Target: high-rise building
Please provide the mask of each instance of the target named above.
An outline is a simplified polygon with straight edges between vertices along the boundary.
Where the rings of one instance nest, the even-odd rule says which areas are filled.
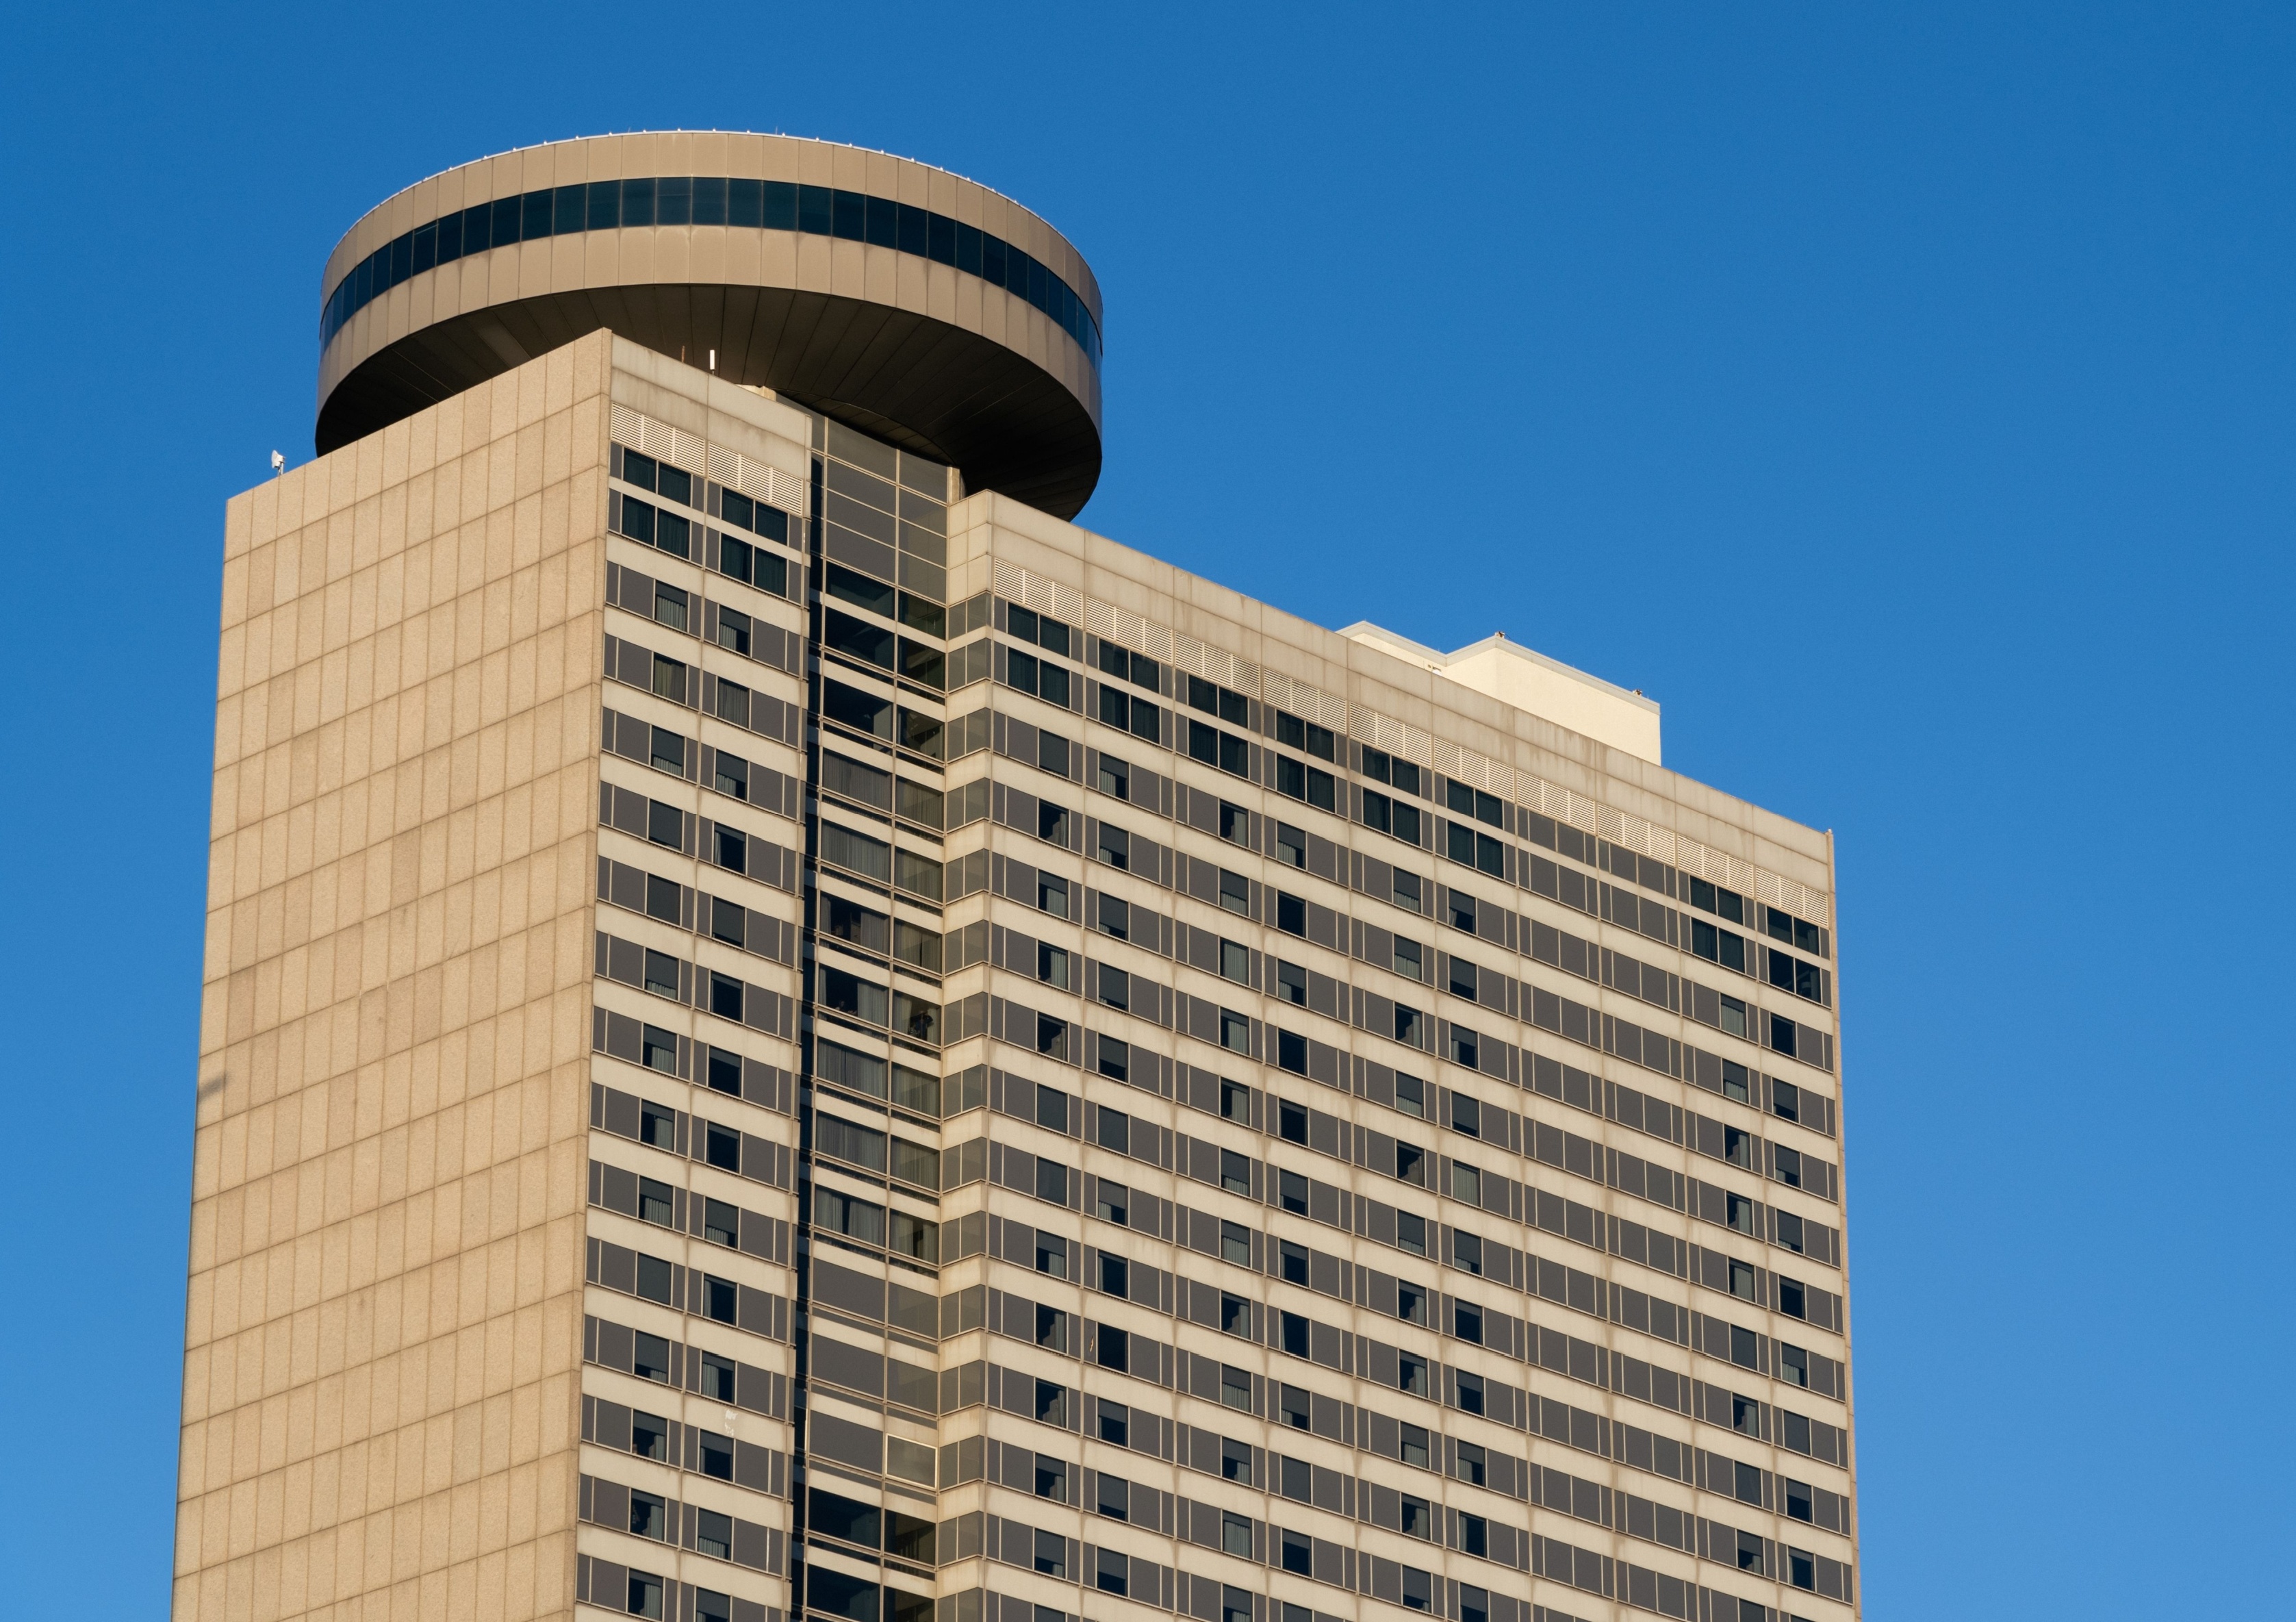
[[[178,1619],[603,1617],[846,1622],[1346,1622],[1847,1618],[1857,1610],[1831,839],[1660,767],[1658,705],[1498,638],[1447,655],[1367,624],[1330,632],[1071,524],[1100,468],[1101,299],[1077,251],[1025,209],[947,173],[870,152],[774,136],[649,134],[545,145],[446,172],[389,200],[342,239],[322,285],[318,457],[228,505],[174,1610]]]

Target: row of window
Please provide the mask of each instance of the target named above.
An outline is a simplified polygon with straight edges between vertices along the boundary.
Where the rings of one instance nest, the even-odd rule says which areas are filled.
[[[1670,895],[1679,888],[1693,905],[1734,922],[1756,921],[1771,938],[1824,957],[1830,956],[1830,931],[1702,879],[1682,875],[1679,885],[1669,879],[1660,885]],[[1190,707],[1233,725],[1251,727],[1253,703],[1247,696],[1196,676],[1175,675],[1176,693]],[[1272,784],[1280,793],[1342,815],[1334,776],[1299,762],[1277,756]],[[1434,775],[1414,763],[1366,745],[1360,752],[1361,774],[1414,799],[1430,794]],[[1410,844],[1421,844],[1420,809],[1383,793],[1365,791],[1359,821]],[[1443,804],[1456,816],[1510,832],[1508,807],[1498,796],[1458,780],[1443,779]],[[1287,712],[1274,711],[1273,731],[1278,745],[1341,764],[1336,733]],[[1243,740],[1221,737],[1202,723],[1192,723],[1186,749],[1191,757],[1238,775],[1250,775]],[[1156,662],[1101,638],[1096,656],[1102,672],[1161,692],[1162,668]],[[1498,840],[1454,823],[1447,844],[1451,859],[1495,875],[1504,872]],[[1133,719],[1144,706],[1103,693],[1102,721],[1153,740],[1159,735]],[[999,600],[1000,609],[1013,615],[1014,634],[1034,640],[1040,616]],[[1042,622],[1057,628],[1053,649],[1068,657],[1076,631],[1060,622]],[[1580,837],[1574,859],[1595,861],[1607,848]],[[1640,860],[1621,850],[1620,858],[1638,862],[1626,876],[1641,883]],[[1726,963],[1718,943],[1709,959]],[[1066,671],[1057,703],[1066,704]],[[1552,836],[1539,842],[1553,848],[1561,842]]]
[[[319,339],[323,350],[354,315],[377,296],[425,271],[496,247],[594,230],[690,225],[770,229],[868,243],[946,264],[1023,298],[1070,333],[1096,371],[1103,357],[1099,327],[1088,306],[1060,276],[1016,245],[947,216],[911,205],[847,190],[736,177],[660,177],[602,181],[537,190],[458,210],[399,235],[345,273],[323,304]]]

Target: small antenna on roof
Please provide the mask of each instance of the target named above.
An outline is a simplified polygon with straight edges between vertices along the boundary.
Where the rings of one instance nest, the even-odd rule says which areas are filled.
[[[274,449],[270,454],[270,465],[275,476],[283,474],[285,468],[285,459],[280,451]]]

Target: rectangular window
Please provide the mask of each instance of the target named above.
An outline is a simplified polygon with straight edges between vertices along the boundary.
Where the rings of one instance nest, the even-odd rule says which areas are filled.
[[[1407,1393],[1422,1396],[1430,1396],[1431,1387],[1428,1363],[1424,1358],[1410,1353],[1398,1353],[1398,1387]]]

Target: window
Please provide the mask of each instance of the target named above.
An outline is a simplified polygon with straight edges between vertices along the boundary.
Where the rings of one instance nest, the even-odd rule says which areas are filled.
[[[1398,1354],[1398,1388],[1413,1395],[1427,1397],[1431,1393],[1431,1385],[1427,1361],[1423,1357],[1406,1352]]]
[[[1249,1486],[1252,1484],[1253,1477],[1251,1456],[1253,1452],[1245,1443],[1231,1438],[1223,1438],[1221,1472],[1224,1478]]]
[[[1222,1048],[1249,1056],[1252,1050],[1250,1036],[1250,1023],[1247,1016],[1235,1010],[1222,1009],[1219,1012],[1219,1040]]]
[[[1335,737],[1332,729],[1305,720],[1298,717],[1279,711],[1275,716],[1277,742],[1288,747],[1298,749],[1327,762],[1335,761]]]
[[[1095,1585],[1101,1591],[1121,1596],[1128,1594],[1128,1558],[1118,1552],[1102,1547],[1096,1553]],[[1120,1519],[1124,1517],[1119,1513],[1114,1517]]]
[[[1220,1115],[1223,1119],[1248,1121],[1250,1116],[1250,1102],[1251,1090],[1242,1084],[1223,1078],[1220,1083]]]
[[[1809,1387],[1808,1354],[1805,1349],[1781,1343],[1777,1347],[1780,1379],[1805,1388]]]
[[[1303,1316],[1288,1312],[1282,1312],[1279,1323],[1281,1348],[1286,1354],[1305,1359],[1309,1356],[1309,1323]]]
[[[1103,754],[1098,757],[1096,786],[1100,791],[1120,800],[1129,800],[1129,768],[1128,762]],[[1120,711],[1122,696],[1103,689],[1103,720],[1107,720],[1108,700],[1114,696]],[[1120,727],[1123,723],[1120,716],[1111,723]]]
[[[1279,821],[1275,826],[1275,851],[1277,860],[1300,869],[1305,869],[1307,840],[1304,832]]]
[[[1790,1478],[1782,1478],[1785,1512],[1791,1518],[1814,1524],[1814,1511],[1811,1487],[1808,1484]]]
[[[663,1617],[662,1585],[660,1577],[633,1570],[628,1573],[627,1584],[627,1610],[628,1614],[655,1620]]]
[[[1065,1353],[1068,1348],[1067,1327],[1069,1315],[1054,1307],[1039,1305],[1036,1307],[1036,1343],[1040,1346],[1057,1352]]]
[[[1796,1214],[1781,1211],[1775,1213],[1776,1243],[1797,1254],[1806,1254],[1806,1233],[1803,1220]]]
[[[1455,1160],[1452,1165],[1452,1198],[1471,1205],[1480,1206],[1481,1202],[1481,1192],[1479,1169]]]
[[[696,1195],[705,1206],[705,1237],[711,1242],[730,1247],[738,1247],[739,1212],[737,1207],[713,1198],[708,1198]]]
[[[1039,1573],[1063,1579],[1067,1577],[1067,1542],[1057,1533],[1038,1529],[1034,1534],[1033,1568]]]
[[[1282,932],[1305,939],[1307,931],[1307,910],[1304,899],[1278,892],[1275,910],[1275,926]]]
[[[1219,904],[1225,909],[1241,916],[1250,917],[1250,884],[1243,875],[1222,869],[1219,882]]]
[[[701,1473],[716,1478],[729,1481],[734,1478],[734,1445],[731,1438],[704,1431],[698,1432],[698,1447]]]
[[[1773,1078],[1771,1084],[1771,1110],[1781,1118],[1793,1122],[1800,1122],[1802,1118],[1800,1090],[1791,1083]]]
[[[1249,1231],[1240,1224],[1224,1220],[1220,1224],[1222,1260],[1243,1266],[1250,1266],[1250,1247]]]
[[[1128,835],[1126,830],[1103,823],[1098,825],[1097,841],[1095,854],[1098,860],[1119,870],[1128,870]]]
[[[1751,1169],[1753,1165],[1753,1140],[1751,1135],[1737,1128],[1726,1126],[1724,1130],[1724,1157],[1733,1164]]]
[[[1128,1264],[1125,1258],[1103,1252],[1100,1256],[1100,1289],[1103,1293],[1119,1298],[1127,1298],[1128,1294]],[[1120,1221],[1122,1207],[1119,1204],[1114,1220]],[[1102,1207],[1104,1215],[1108,1210],[1107,1203],[1103,1198]]]
[[[1250,1559],[1252,1555],[1252,1523],[1250,1519],[1233,1511],[1223,1511],[1222,1546],[1226,1553]],[[1250,1615],[1247,1606],[1245,1615]]]
[[[1423,911],[1422,885],[1419,876],[1406,872],[1398,869],[1392,873],[1392,898],[1394,904],[1417,913]]]
[[[1742,935],[1693,918],[1690,922],[1690,948],[1694,954],[1739,973],[1746,973],[1746,942]]]
[[[1452,1230],[1453,1258],[1455,1265],[1474,1276],[1481,1276],[1484,1271],[1483,1250],[1480,1236]]]
[[[1127,1331],[1111,1326],[1103,1325],[1097,1332],[1097,1361],[1101,1366],[1118,1371],[1128,1371],[1128,1335]]]
[[[732,1405],[736,1401],[737,1371],[734,1363],[718,1356],[704,1354],[701,1360],[702,1367],[701,1394],[707,1398]]]
[[[1251,954],[1249,949],[1242,943],[1224,939],[1219,942],[1219,971],[1222,976],[1236,983],[1249,986],[1251,981],[1250,965]]]
[[[1750,1302],[1756,1300],[1755,1270],[1750,1264],[1732,1259],[1728,1264],[1728,1292],[1737,1297]]]
[[[1306,1006],[1308,1000],[1307,972],[1303,967],[1278,960],[1276,966],[1275,990],[1278,997],[1297,1006]]]
[[[1098,1433],[1101,1440],[1119,1446],[1128,1445],[1128,1409],[1124,1405],[1103,1398],[1097,1401]]]
[[[1046,1157],[1037,1157],[1036,1164],[1036,1192],[1037,1198],[1049,1203],[1064,1206],[1068,1204],[1069,1167]]]
[[[1067,1388],[1059,1384],[1039,1379],[1035,1383],[1035,1416],[1038,1421],[1056,1426],[1065,1427]]]
[[[695,1622],[731,1622],[731,1601],[728,1595],[698,1587],[695,1591]]]
[[[1751,1235],[1756,1232],[1757,1223],[1756,1218],[1757,1207],[1753,1202],[1735,1193],[1727,1193],[1726,1197],[1726,1220],[1728,1226],[1740,1232]]]
[[[632,1452],[638,1456],[664,1461],[668,1457],[668,1421],[660,1417],[643,1412],[633,1412]]]
[[[1427,1322],[1427,1291],[1422,1287],[1403,1281],[1398,1281],[1398,1316],[1405,1321],[1423,1325]]]
[[[1040,802],[1038,807],[1038,836],[1047,842],[1065,847],[1069,844],[1070,813],[1067,810],[1048,802]]]
[[[1415,1146],[1398,1141],[1395,1147],[1396,1157],[1395,1174],[1398,1180],[1419,1186],[1425,1186],[1424,1153]]]
[[[1289,1171],[1283,1171],[1278,1173],[1278,1205],[1289,1214],[1308,1215],[1308,1181],[1302,1174]]]
[[[1456,1302],[1453,1330],[1456,1338],[1471,1344],[1480,1345],[1483,1343],[1483,1324],[1482,1313],[1480,1307],[1463,1301]]]
[[[1787,1579],[1793,1587],[1815,1593],[1814,1556],[1808,1552],[1790,1547],[1785,1548]]]
[[[1736,922],[1743,923],[1745,919],[1745,899],[1737,893],[1694,877],[1687,877],[1687,897],[1692,906]]]
[[[1043,983],[1062,990],[1069,990],[1070,976],[1070,954],[1062,948],[1040,943],[1038,946],[1037,971],[1038,979]]]
[[[1481,1415],[1486,1410],[1484,1380],[1481,1376],[1460,1371],[1456,1377],[1456,1404],[1462,1412]]]
[[[1236,1151],[1223,1149],[1220,1152],[1220,1173],[1221,1185],[1224,1190],[1249,1197],[1252,1190],[1251,1164],[1246,1157]]]
[[[1424,1118],[1424,1083],[1422,1078],[1398,1073],[1395,1078],[1396,1106],[1403,1113]]]
[[[1068,1027],[1065,1022],[1047,1015],[1040,1015],[1037,1019],[1037,1049],[1040,1054],[1064,1054]]]
[[[1487,1453],[1480,1445],[1462,1442],[1457,1445],[1456,1473],[1461,1479],[1478,1486],[1486,1484]]]
[[[1425,1219],[1415,1214],[1398,1211],[1397,1217],[1398,1227],[1397,1242],[1398,1248],[1423,1257],[1427,1253]]]
[[[1101,1146],[1119,1154],[1128,1153],[1128,1136],[1129,1116],[1119,1112],[1100,1106],[1097,1115],[1096,1140]]]
[[[1228,1365],[1222,1365],[1220,1399],[1224,1404],[1248,1412],[1251,1412],[1250,1377],[1245,1371]]]
[[[1286,1384],[1280,1387],[1279,1409],[1282,1422],[1293,1429],[1304,1431],[1310,1429],[1310,1400],[1308,1393],[1302,1388]]]
[[[1034,1488],[1036,1496],[1064,1503],[1068,1502],[1068,1478],[1065,1462],[1051,1456],[1040,1453],[1035,1457]]]
[[[1049,1276],[1064,1279],[1068,1277],[1066,1240],[1039,1230],[1037,1236],[1036,1256],[1036,1270]]]
[[[1775,1151],[1774,1171],[1776,1179],[1788,1186],[1799,1188],[1804,1186],[1802,1159],[1799,1151],[1779,1146]]]
[[[1764,1569],[1763,1541],[1759,1534],[1741,1530],[1737,1532],[1735,1541],[1735,1563],[1738,1569],[1759,1576]]]
[[[1780,1278],[1776,1280],[1778,1294],[1778,1310],[1786,1315],[1806,1320],[1808,1315],[1805,1287],[1799,1281]]]
[[[1225,1333],[1250,1338],[1252,1334],[1250,1305],[1242,1297],[1224,1291],[1220,1297],[1220,1330]]]
[[[697,1513],[696,1544],[699,1553],[723,1560],[730,1560],[732,1556],[733,1524],[730,1516],[706,1509],[700,1509]]]
[[[1732,1362],[1741,1367],[1751,1370],[1759,1368],[1759,1338],[1753,1331],[1738,1326],[1731,1326],[1730,1358]]]
[[[1759,1439],[1762,1434],[1761,1417],[1761,1405],[1757,1399],[1734,1395],[1732,1398],[1732,1428],[1738,1432]]]
[[[639,1180],[638,1214],[642,1220],[665,1226],[672,1225],[672,1190],[668,1185],[642,1176]]]
[[[1459,1593],[1461,1611],[1460,1622],[1489,1622],[1489,1601],[1488,1590],[1462,1584]]]
[[[1394,1036],[1397,1041],[1416,1048],[1424,1048],[1423,1017],[1421,1011],[1398,1003],[1394,1006]]]
[[[640,1140],[647,1145],[675,1151],[676,1139],[676,1113],[660,1105],[645,1102],[642,1107]]]
[[[663,1338],[639,1331],[635,1336],[634,1371],[640,1378],[663,1383],[668,1380],[669,1343]]]
[[[1424,1468],[1429,1467],[1431,1456],[1430,1433],[1425,1428],[1406,1422],[1400,1426],[1399,1456],[1406,1464]]]
[[[1280,1566],[1284,1572],[1305,1576],[1312,1575],[1312,1541],[1307,1535],[1285,1529],[1281,1535]],[[1287,1470],[1292,1461],[1286,1460]]]
[[[1039,872],[1037,903],[1039,910],[1052,916],[1065,918],[1070,917],[1069,901],[1070,897],[1069,885],[1064,879]]]
[[[1402,1572],[1402,1601],[1406,1609],[1426,1611],[1432,1610],[1431,1574],[1406,1565]]]
[[[1757,1467],[1739,1461],[1734,1465],[1734,1496],[1740,1502],[1759,1507],[1764,1503],[1762,1473]]]

